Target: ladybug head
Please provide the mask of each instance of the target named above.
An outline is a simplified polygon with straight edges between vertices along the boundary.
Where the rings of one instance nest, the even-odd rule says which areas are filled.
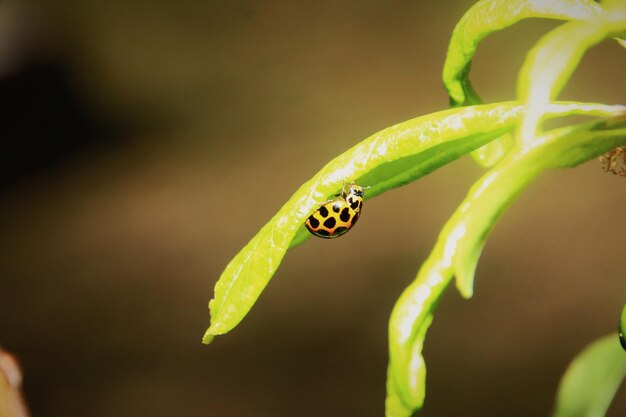
[[[350,184],[349,189],[349,194],[355,195],[359,197],[362,197],[364,193],[364,188],[358,185],[353,183],[354,184]]]

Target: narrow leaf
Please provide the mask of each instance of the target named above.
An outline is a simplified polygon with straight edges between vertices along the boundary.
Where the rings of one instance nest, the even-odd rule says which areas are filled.
[[[389,324],[390,363],[388,371],[387,417],[407,417],[415,414],[422,408],[425,386],[425,369],[421,351],[426,331],[432,320],[432,313],[443,291],[456,274],[458,290],[466,297],[471,296],[476,265],[485,241],[496,221],[520,191],[545,170],[572,166],[595,157],[626,142],[626,120],[612,120],[556,130],[541,138],[533,149],[516,149],[481,178],[470,190],[468,195],[444,227],[431,253],[422,266],[415,280],[403,293],[394,307]]]
[[[523,19],[530,18],[548,18],[568,20],[587,20],[603,12],[601,7],[595,2],[591,0],[555,0],[551,1],[541,0],[484,0],[478,2],[466,12],[454,29],[448,49],[443,71],[443,80],[450,97],[451,106],[462,106],[481,103],[482,101],[472,86],[469,77],[472,60],[480,41],[493,32],[504,29]],[[487,168],[494,166],[513,146],[513,138],[509,135],[505,135],[472,152],[472,158],[481,166]]]
[[[518,80],[518,96],[528,104],[528,110],[521,125],[519,137],[522,146],[530,146],[539,129],[540,124],[544,117],[546,107],[564,87],[587,50],[601,41],[626,30],[626,14],[624,10],[610,9],[602,15],[588,21],[570,22],[564,24],[551,31],[538,42],[529,53],[521,70]]]
[[[317,206],[339,191],[344,180],[357,180],[360,184],[372,186],[365,196],[369,198],[421,176],[454,159],[484,144],[496,134],[512,127],[521,114],[521,106],[512,103],[448,110],[416,118],[382,130],[347,151],[329,163],[309,181],[305,183],[244,248],[231,260],[215,286],[214,297],[209,304],[211,312],[211,325],[203,339],[206,344],[211,340],[210,336],[226,333],[238,324],[251,308],[273,275],[298,231],[299,237],[294,245],[309,237],[302,226],[305,220]],[[425,152],[438,155],[435,159],[415,157]],[[406,168],[408,163],[413,164],[411,173],[407,176]]]
[[[526,18],[548,18],[564,20],[588,20],[604,12],[596,2],[589,0],[483,0],[478,2],[468,10],[455,27],[449,46],[443,72],[443,80],[453,106],[477,104],[480,100],[472,87],[468,77],[473,57],[480,41],[493,32],[506,28]]]
[[[385,129],[366,139],[329,163],[310,180],[304,184],[259,232],[229,263],[215,286],[214,298],[209,304],[211,315],[211,325],[203,339],[206,344],[211,340],[210,336],[226,333],[236,326],[250,310],[277,269],[288,248],[302,242],[309,236],[303,226],[305,220],[317,206],[339,191],[344,180],[356,180],[360,185],[371,186],[365,197],[371,198],[388,190],[406,184],[483,145],[503,132],[512,129],[521,116],[523,108],[515,103],[504,103],[452,109],[416,118]],[[555,103],[550,110],[552,115],[581,114],[600,116],[614,113],[618,108],[614,106],[574,103]]]

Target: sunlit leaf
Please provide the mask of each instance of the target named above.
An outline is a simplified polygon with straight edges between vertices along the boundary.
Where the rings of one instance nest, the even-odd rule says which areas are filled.
[[[618,9],[609,9],[602,15],[588,21],[575,21],[566,23],[551,31],[541,39],[529,53],[518,77],[518,97],[528,104],[528,109],[520,129],[519,138],[523,146],[530,146],[538,132],[540,125],[545,113],[545,108],[564,87],[587,50],[601,41],[626,31],[626,11]]]
[[[388,372],[387,417],[411,417],[421,409],[424,397],[426,372],[422,355],[422,348],[426,331],[432,320],[433,311],[443,291],[456,275],[458,290],[466,297],[471,296],[475,269],[486,238],[497,220],[520,191],[546,170],[573,166],[597,156],[626,142],[626,120],[619,119],[555,130],[538,139],[536,145],[531,149],[516,148],[504,159],[482,177],[470,190],[466,198],[443,228],[435,246],[418,273],[416,280],[404,291],[394,307],[389,324],[390,363]]]
[[[210,336],[225,333],[237,325],[250,309],[275,272],[299,229],[300,237],[293,245],[302,241],[309,236],[302,226],[305,220],[317,206],[339,191],[344,180],[357,181],[361,184],[371,186],[365,197],[369,198],[426,174],[443,165],[482,145],[503,131],[510,130],[521,115],[521,107],[513,103],[452,109],[413,119],[385,129],[366,139],[329,163],[310,180],[301,187],[279,211],[235,257],[228,265],[215,286],[215,295],[209,305],[211,312],[211,325],[203,340],[208,343]]]
[[[451,106],[462,106],[482,103],[482,101],[472,86],[469,77],[471,64],[478,45],[485,37],[492,33],[510,26],[523,19],[532,18],[549,18],[567,20],[588,19],[603,12],[602,8],[595,2],[591,0],[484,0],[478,2],[466,12],[454,29],[448,49],[443,71],[443,80],[450,97]],[[472,157],[481,167],[492,167],[512,148],[513,140],[510,135],[505,135],[472,152]]]
[[[259,232],[229,263],[215,286],[214,298],[209,305],[211,312],[211,325],[203,339],[206,344],[211,340],[211,336],[226,333],[237,325],[252,307],[278,267],[288,248],[300,243],[309,236],[303,226],[304,221],[318,205],[337,193],[341,188],[344,180],[355,180],[362,185],[371,186],[365,197],[370,198],[419,178],[477,148],[506,131],[512,129],[521,116],[522,107],[515,103],[503,103],[448,110],[416,118],[385,129],[366,139],[330,162],[310,180],[306,182]],[[574,114],[601,116],[615,113],[616,107],[590,104],[570,103],[554,104],[551,111],[553,115]]]
[[[478,2],[467,11],[457,24],[453,32],[448,49],[443,72],[443,79],[450,96],[451,104],[455,106],[473,104],[478,104],[480,100],[472,87],[468,77],[473,57],[480,41],[490,34],[510,26],[521,20],[529,18],[548,18],[566,20],[587,20],[604,12],[599,4],[591,0],[484,0]]]

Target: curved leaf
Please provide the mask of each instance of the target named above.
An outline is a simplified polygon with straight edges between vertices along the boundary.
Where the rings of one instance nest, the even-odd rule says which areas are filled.
[[[481,199],[479,204],[473,204],[476,208],[472,210],[471,205],[462,205],[459,211],[460,218],[466,225],[466,233],[458,244],[458,252],[455,262],[455,271],[458,289],[464,297],[468,298],[472,295],[475,268],[485,240],[491,228],[499,216],[517,194],[539,174],[549,169],[571,167],[596,157],[626,143],[626,119],[624,115],[605,121],[558,129],[537,140],[532,151],[519,149],[488,173],[485,177],[486,184],[479,183],[470,189],[469,196]]]
[[[471,150],[484,144],[495,136],[489,132],[511,129],[521,113],[521,107],[513,103],[479,106],[462,109],[452,109],[413,119],[380,131],[347,151],[330,162],[310,180],[306,182],[244,248],[230,262],[216,284],[214,298],[209,304],[211,312],[211,324],[203,340],[206,344],[211,340],[211,336],[225,333],[235,327],[250,309],[276,270],[299,229],[299,243],[309,236],[302,226],[305,220],[317,206],[339,191],[344,180],[355,180],[364,185],[371,185],[366,197],[370,198],[392,187],[407,181],[405,157],[410,163],[414,155],[436,148],[440,149],[438,163],[442,165],[463,154],[457,151],[457,147]],[[436,168],[431,161],[426,160],[421,163],[424,168],[414,167],[414,175],[422,175]],[[379,174],[373,178],[360,178],[377,169]],[[386,184],[369,182],[383,178],[390,180]]]
[[[548,169],[572,166],[595,157],[626,142],[626,120],[619,119],[555,130],[540,138],[532,149],[517,148],[478,181],[470,190],[468,195],[444,227],[431,253],[420,269],[416,279],[403,293],[393,309],[389,326],[390,363],[388,372],[387,417],[406,417],[415,415],[423,405],[426,372],[422,355],[422,348],[426,331],[432,320],[433,311],[443,291],[456,274],[457,286],[463,296],[471,297],[475,268],[486,238],[500,216],[519,192],[541,173]]]
[[[522,113],[522,107],[515,103],[504,103],[452,109],[416,118],[385,129],[366,139],[329,163],[310,180],[303,185],[278,212],[238,254],[229,263],[215,286],[214,298],[209,304],[211,315],[211,324],[203,340],[206,344],[216,335],[228,332],[238,324],[252,307],[278,267],[288,248],[304,241],[309,236],[302,226],[305,220],[317,206],[339,191],[344,180],[355,180],[361,184],[371,186],[366,195],[368,199],[392,188],[400,186],[420,177],[474,149],[478,148],[504,131],[512,129]],[[568,103],[555,103],[551,109],[553,115],[584,114],[599,116],[615,113],[616,107],[590,104]]]
[[[521,70],[518,80],[518,92],[519,98],[527,103],[528,109],[520,128],[519,140],[522,146],[531,146],[532,142],[537,134],[547,106],[565,86],[586,51],[599,42],[622,32],[626,31],[626,11],[615,8],[610,8],[602,15],[588,21],[570,22],[564,24],[551,31],[538,42],[529,53]]]
[[[580,353],[569,366],[560,383],[555,411],[552,417],[603,417],[607,410],[618,388],[626,375],[626,353],[615,343],[615,335],[612,334],[598,340],[591,344]]]
[[[510,26],[521,20],[529,18],[548,18],[566,20],[588,20],[603,13],[602,8],[596,2],[589,0],[481,0],[470,8],[460,20],[454,29],[448,49],[443,71],[443,80],[450,97],[451,105],[460,106],[481,103],[480,99],[472,87],[468,77],[472,60],[479,42],[487,36],[492,33]]]
[[[555,0],[551,1],[541,0],[484,0],[478,2],[466,12],[454,29],[448,49],[443,71],[443,78],[444,84],[449,94],[451,106],[462,106],[481,103],[482,101],[473,88],[469,79],[469,73],[473,57],[480,41],[492,33],[510,26],[521,20],[528,18],[543,18],[585,20],[602,13],[602,8],[595,2],[591,0]],[[481,166],[486,168],[493,167],[512,147],[514,142],[512,136],[506,135],[472,152],[472,158]]]

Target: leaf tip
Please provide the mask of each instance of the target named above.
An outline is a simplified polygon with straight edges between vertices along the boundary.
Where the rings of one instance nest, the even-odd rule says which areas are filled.
[[[458,290],[462,297],[466,299],[470,299],[473,295],[473,277],[469,277],[469,279],[466,277],[457,276],[456,283],[457,290]]]
[[[210,332],[210,328],[205,334],[202,339],[202,343],[206,345],[210,344],[213,340],[215,337],[215,335],[211,333]]]

